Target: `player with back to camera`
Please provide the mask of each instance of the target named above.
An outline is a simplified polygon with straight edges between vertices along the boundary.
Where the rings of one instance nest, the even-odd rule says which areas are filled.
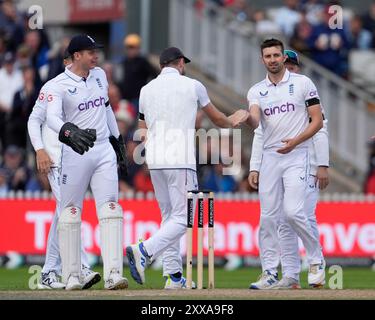
[[[50,129],[46,124],[47,104],[47,93],[49,80],[41,89],[37,100],[30,115],[28,122],[28,131],[32,145],[36,153],[37,168],[40,173],[47,174],[51,189],[56,201],[56,207],[55,212],[48,236],[45,263],[43,267],[40,282],[37,287],[40,289],[65,289],[65,284],[60,281],[61,271],[61,260],[60,256],[57,231],[58,219],[60,215],[60,196],[59,173],[61,166],[60,160],[61,158],[61,143],[58,139],[57,133]],[[100,281],[101,277],[99,273],[90,270],[87,255],[82,244],[81,248],[82,276],[83,289],[87,289]],[[71,64],[71,57],[66,50],[64,57],[64,65],[67,66]]]
[[[318,131],[312,138],[312,142],[309,146],[309,153],[310,163],[307,192],[305,203],[305,212],[315,237],[319,242],[319,233],[317,224],[315,211],[319,195],[319,189],[324,190],[329,182],[328,176],[329,158],[329,153],[328,130],[327,131],[328,120],[324,118],[324,111],[323,113],[323,128]],[[283,277],[275,286],[268,287],[273,289],[293,289],[300,288],[299,274],[301,270],[301,266],[298,243],[298,237],[296,233],[291,227],[284,215],[282,215],[278,231],[281,259],[282,272]],[[254,132],[254,136],[250,164],[249,182],[252,188],[258,189],[259,174],[259,170],[262,161],[263,143],[263,132],[261,123]],[[285,50],[284,54],[287,56],[285,63],[286,68],[292,73],[300,73],[300,64],[298,54],[291,50]],[[316,278],[316,270],[312,269],[309,273],[308,280],[309,285],[315,287],[323,286],[325,282],[324,276]],[[269,288],[266,286],[259,286],[260,289],[265,288]]]
[[[231,128],[236,127],[247,120],[249,113],[245,110],[239,110],[228,118],[211,103],[206,88],[198,81],[185,76],[185,64],[190,62],[178,48],[171,47],[164,50],[160,56],[160,65],[162,69],[160,75],[142,88],[140,96],[139,117],[139,127],[147,131],[146,150],[146,159],[162,217],[161,227],[154,235],[145,241],[127,247],[126,252],[132,277],[139,284],[145,284],[145,271],[151,260],[163,255],[163,275],[165,279],[165,289],[180,289],[186,287],[186,280],[183,276],[183,270],[180,249],[180,239],[186,233],[187,225],[187,191],[198,189],[196,173],[195,144],[195,124],[198,107],[202,109],[214,124],[223,128]]]
[[[124,164],[125,148],[117,126],[116,120],[108,99],[108,84],[104,71],[97,67],[98,57],[97,49],[104,47],[96,43],[92,37],[85,35],[76,35],[71,40],[67,49],[72,58],[72,64],[66,68],[65,72],[52,79],[47,92],[47,125],[59,134],[59,139],[63,144],[62,148],[61,173],[61,211],[58,224],[58,234],[62,264],[62,280],[68,290],[77,290],[82,289],[81,276],[81,257],[80,252],[81,242],[80,231],[83,200],[89,184],[93,193],[100,227],[100,243],[103,265],[104,289],[123,289],[128,287],[128,281],[123,276],[123,212],[121,207],[118,203],[118,177],[116,155],[122,168]]]
[[[249,105],[250,116],[247,124],[256,129],[261,122],[263,133],[263,146],[262,159],[259,171],[259,196],[261,208],[259,239],[260,256],[262,267],[262,273],[259,280],[250,284],[250,289],[264,289],[276,286],[279,282],[277,269],[279,264],[278,224],[283,212],[286,220],[301,239],[305,247],[310,270],[315,270],[314,282],[321,282],[325,272],[325,264],[319,241],[315,237],[305,212],[305,203],[309,166],[309,158],[308,147],[310,140],[323,126],[323,120],[318,92],[312,81],[306,76],[288,72],[284,64],[286,59],[283,43],[276,39],[268,39],[261,44],[261,55],[263,63],[268,71],[265,79],[250,88],[247,97]]]

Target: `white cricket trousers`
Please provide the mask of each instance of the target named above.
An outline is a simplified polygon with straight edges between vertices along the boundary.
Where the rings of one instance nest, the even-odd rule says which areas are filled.
[[[198,187],[196,172],[190,169],[163,169],[159,170],[150,170],[152,182],[154,187],[155,194],[162,216],[161,228],[151,237],[144,242],[147,253],[154,258],[162,254],[163,266],[163,276],[179,272],[183,273],[182,260],[180,250],[180,239],[186,233],[187,225],[187,192],[190,190],[196,190]]]
[[[60,194],[59,173],[59,169],[56,167],[51,169],[48,174],[48,178],[51,188],[53,194],[55,198],[56,203],[56,207],[55,212],[51,226],[50,226],[47,243],[47,247],[45,261],[42,271],[43,273],[47,273],[51,271],[55,271],[59,275],[61,275],[62,266],[61,265],[61,260],[59,252],[58,236],[57,231],[58,221],[60,213]],[[87,255],[85,251],[83,242],[82,241],[81,250],[81,261],[83,266],[89,267],[88,259]]]
[[[308,148],[298,148],[285,155],[277,153],[276,150],[264,150],[260,171],[259,182],[259,195],[261,210],[259,237],[259,245],[261,262],[263,271],[267,270],[276,274],[279,263],[280,252],[279,248],[278,227],[281,221],[282,212],[292,228],[301,239],[306,249],[307,257],[310,264],[321,263],[321,258],[319,242],[314,236],[305,213],[305,202],[309,163],[308,152]]]
[[[287,277],[299,280],[299,276],[301,269],[301,262],[299,252],[298,237],[296,233],[285,218],[285,215],[282,215],[280,225],[278,230],[279,236],[281,255],[281,264],[283,277]],[[319,243],[319,235],[318,226],[316,218],[316,207],[319,196],[319,189],[315,183],[316,177],[312,175],[309,175],[305,205],[305,212],[314,237]],[[323,262],[324,259],[321,246],[320,247],[320,258]]]
[[[118,202],[118,183],[117,162],[116,155],[108,139],[100,141],[96,141],[94,146],[82,155],[77,153],[67,146],[63,144],[62,158],[61,181],[61,208],[65,208],[71,206],[79,207],[82,211],[83,202],[88,186],[90,186],[92,192],[95,200],[97,212],[101,205],[107,202]]]

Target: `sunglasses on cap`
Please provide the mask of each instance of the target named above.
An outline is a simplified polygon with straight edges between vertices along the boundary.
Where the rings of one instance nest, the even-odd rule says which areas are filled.
[[[287,60],[285,62],[293,63],[294,64],[298,66],[300,65],[299,60],[298,54],[295,51],[291,50],[284,50],[284,54],[287,56]]]

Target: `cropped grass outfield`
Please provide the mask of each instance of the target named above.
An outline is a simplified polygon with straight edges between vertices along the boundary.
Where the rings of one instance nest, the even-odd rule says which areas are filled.
[[[244,268],[233,271],[226,271],[220,267],[215,270],[215,290],[190,290],[189,294],[186,290],[177,290],[180,292],[174,292],[163,290],[164,282],[161,272],[150,269],[146,271],[146,284],[141,286],[134,282],[127,267],[124,273],[129,281],[129,289],[122,291],[103,291],[103,280],[89,290],[72,292],[49,290],[42,292],[38,290],[30,290],[28,286],[30,275],[26,266],[18,269],[10,270],[0,267],[0,299],[80,299],[349,299],[375,299],[375,272],[368,268],[343,268],[343,290],[274,290],[260,291],[247,289],[250,283],[257,279],[261,271],[257,268]],[[307,281],[307,272],[302,272],[301,277],[301,284],[303,289],[308,289]],[[205,269],[204,278],[204,286],[207,282],[207,269]],[[327,284],[331,276],[327,269]],[[102,272],[102,268],[98,267],[95,271]],[[196,274],[194,269],[194,279]]]

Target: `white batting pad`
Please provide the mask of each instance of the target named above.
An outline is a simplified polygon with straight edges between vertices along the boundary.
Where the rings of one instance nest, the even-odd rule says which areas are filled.
[[[115,202],[107,202],[101,206],[98,213],[100,228],[100,233],[101,251],[103,262],[103,266],[104,280],[107,280],[112,270],[120,272],[119,273],[121,277],[123,273],[123,211],[120,205]]]
[[[59,218],[58,227],[58,236],[60,249],[60,253],[62,264],[62,282],[66,284],[70,275],[76,276],[80,276],[81,266],[81,209],[77,207],[67,207],[62,210]]]

